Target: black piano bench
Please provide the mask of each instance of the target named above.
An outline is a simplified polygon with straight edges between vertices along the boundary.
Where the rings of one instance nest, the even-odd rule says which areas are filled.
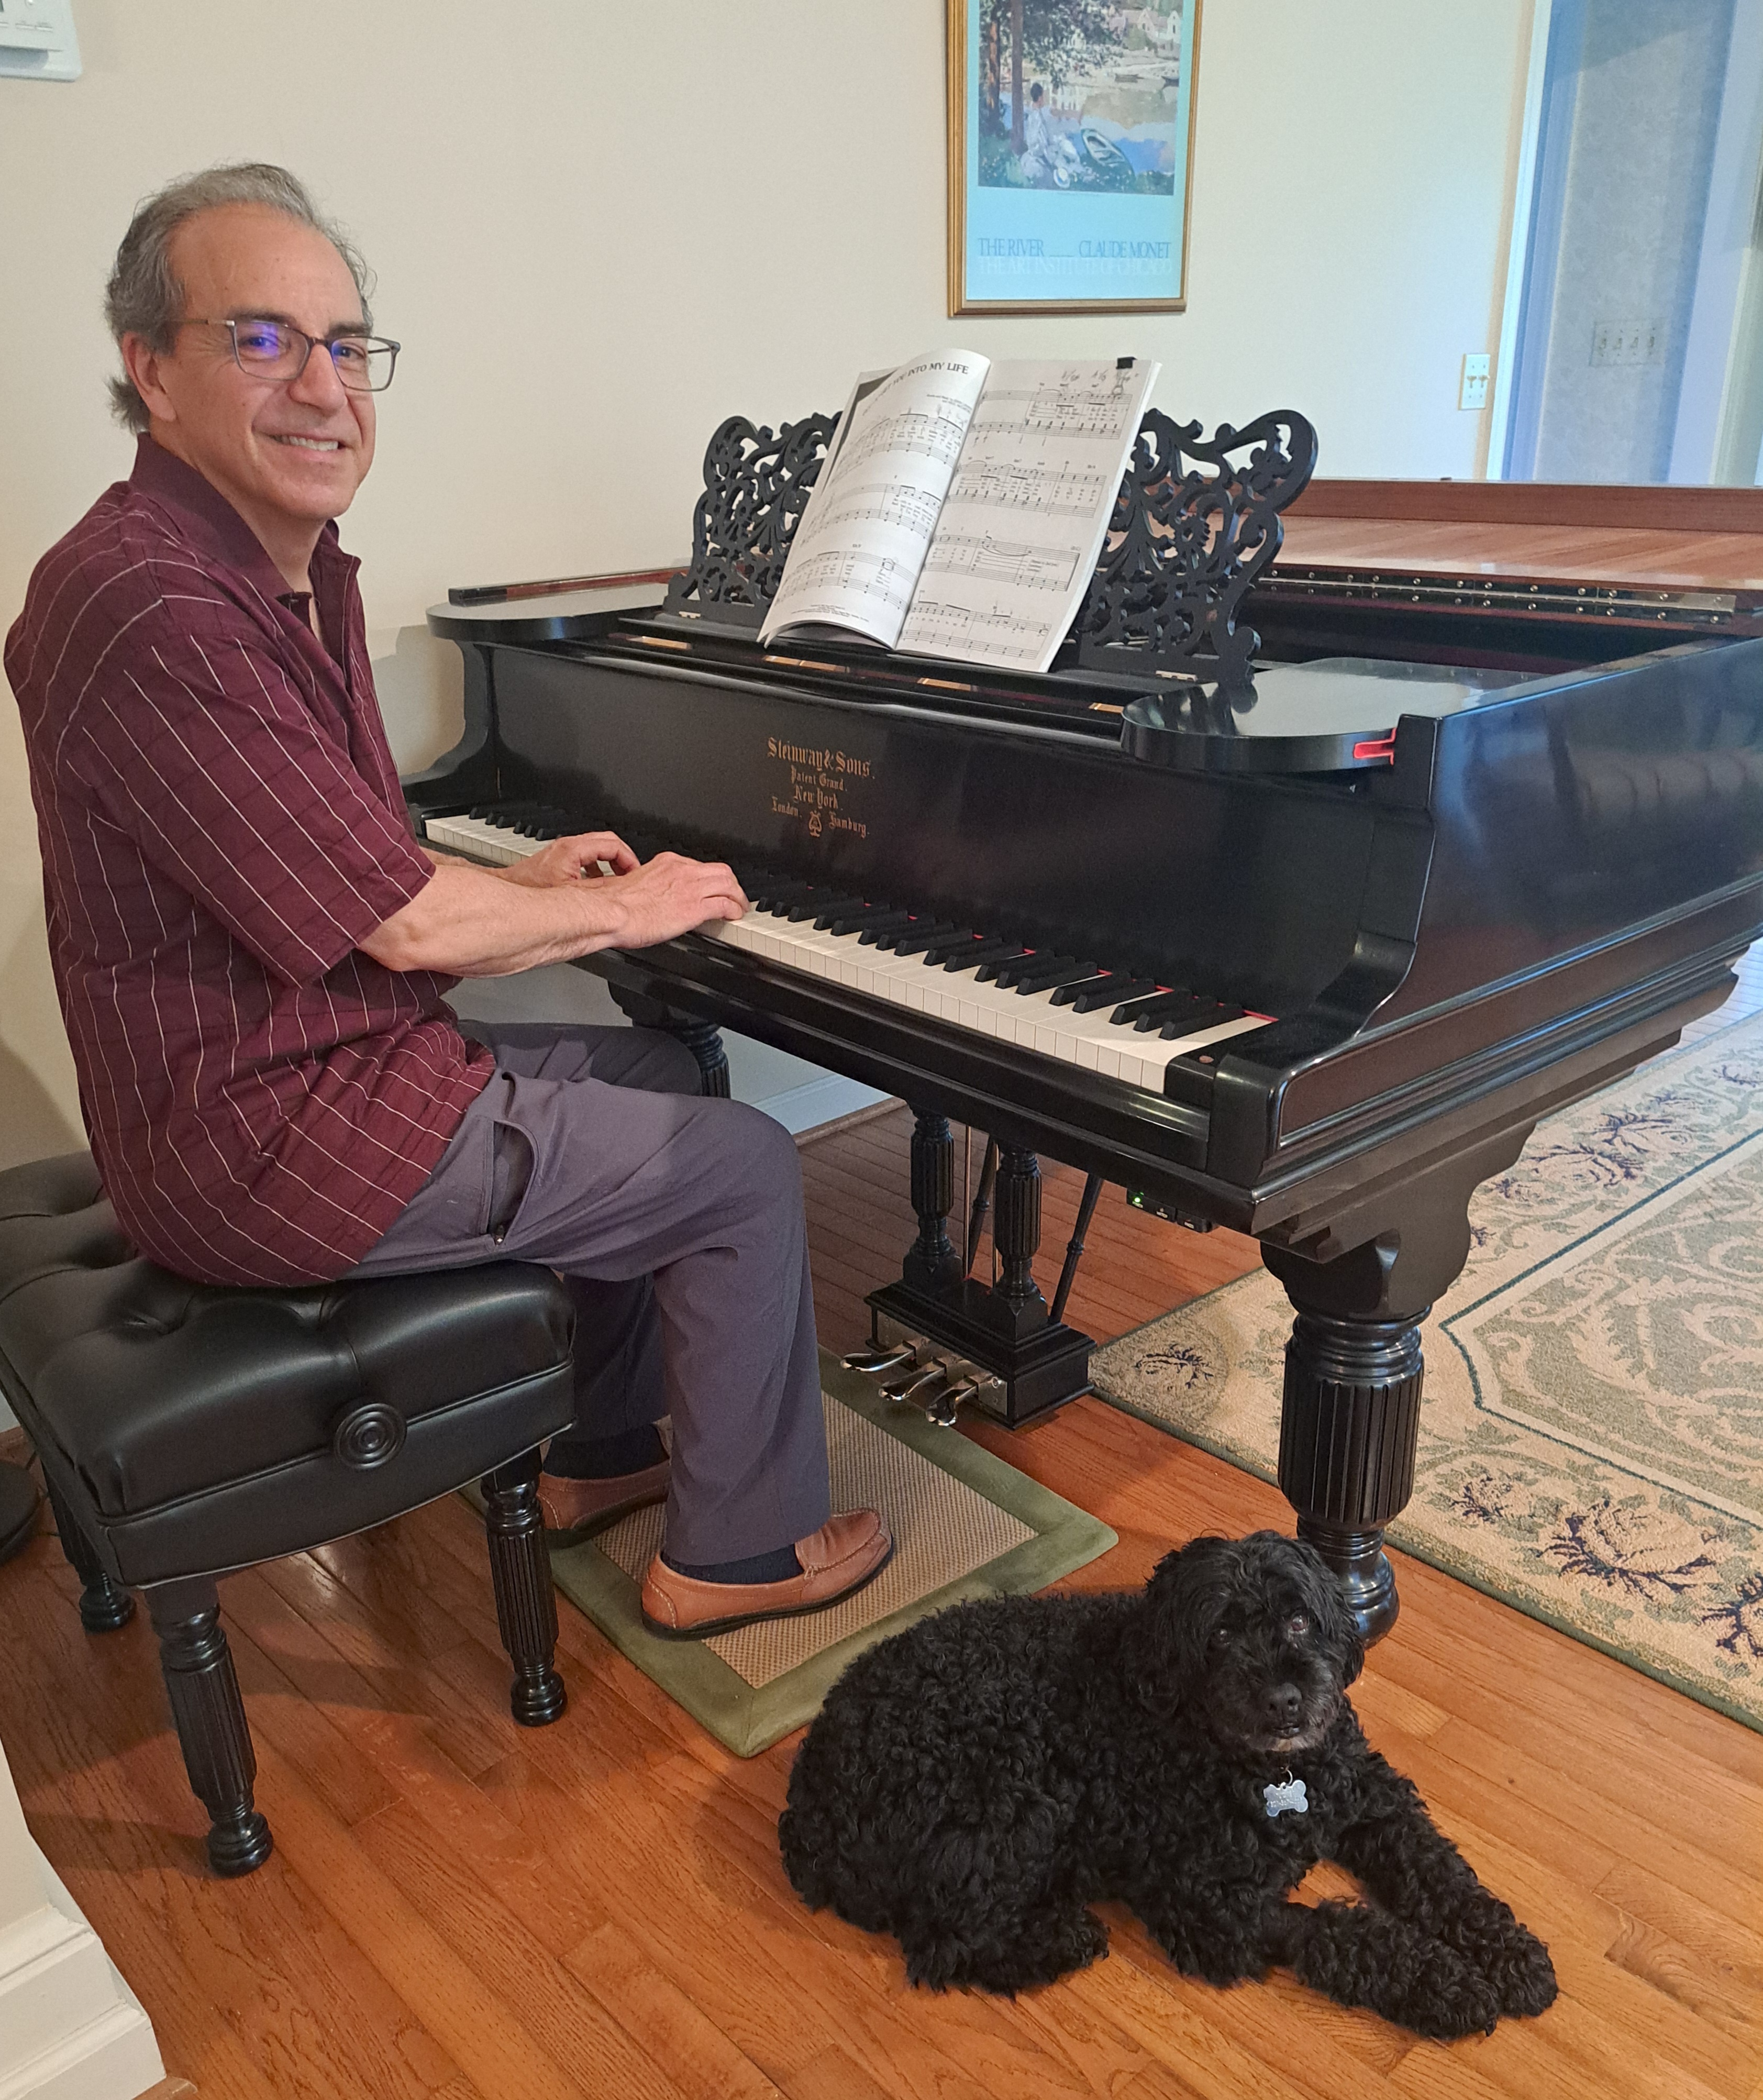
[[[511,1708],[518,1723],[542,1726],[563,1713],[566,1692],[552,1664],[558,1627],[536,1491],[541,1441],[573,1418],[573,1304],[550,1270],[516,1262],[288,1290],[193,1285],[138,1256],[120,1232],[90,1155],[82,1152],[0,1172],[0,1387],[40,1455],[64,1551],[83,1582],[80,1617],[93,1634],[126,1624],[137,1588],[145,1595],[191,1785],[210,1815],[208,1857],[221,1875],[248,1873],[270,1855],[271,1836],[253,1804],[254,1754],[218,1608],[216,1577],[377,1525],[482,1476],[491,1566],[502,1639],[515,1668]]]

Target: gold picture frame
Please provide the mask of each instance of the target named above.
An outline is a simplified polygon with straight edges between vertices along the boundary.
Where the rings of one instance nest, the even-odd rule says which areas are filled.
[[[949,310],[950,315],[1180,311],[1186,309],[1201,0],[1157,0],[1135,10],[1113,47],[1054,43],[1063,0],[946,0],[946,50]],[[1041,56],[1053,59],[1053,99],[1035,74],[1036,27]],[[1002,46],[1008,35],[1011,53],[1010,94],[1003,80]],[[1021,285],[1038,280],[1047,288],[1042,295],[1025,294]],[[1009,110],[1008,136],[995,128],[1003,107]]]

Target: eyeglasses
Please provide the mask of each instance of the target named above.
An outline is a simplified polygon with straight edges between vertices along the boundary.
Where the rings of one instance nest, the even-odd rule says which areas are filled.
[[[340,383],[351,391],[379,392],[390,385],[401,345],[396,341],[361,333],[316,339],[289,324],[260,319],[201,320],[192,318],[179,325],[217,325],[228,330],[236,364],[249,376],[274,382],[291,382],[303,373],[313,351],[321,346],[328,352]]]

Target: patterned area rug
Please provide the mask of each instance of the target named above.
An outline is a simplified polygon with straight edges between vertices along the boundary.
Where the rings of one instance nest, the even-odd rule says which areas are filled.
[[[1514,1168],[1476,1193],[1468,1264],[1424,1329],[1426,1375],[1414,1498],[1388,1534],[1391,1543],[1755,1727],[1763,1730],[1763,1017],[1721,1031],[1540,1124]],[[1093,1361],[1102,1397],[1267,1480],[1275,1477],[1283,1351],[1293,1316],[1284,1291],[1264,1271],[1236,1282],[1113,1343]]]
[[[845,1371],[822,1353],[822,1376],[834,1507],[879,1507],[890,1519],[897,1546],[888,1567],[857,1595],[821,1612],[758,1625],[701,1641],[667,1641],[647,1632],[637,1608],[641,1579],[660,1542],[660,1506],[637,1511],[584,1544],[553,1553],[554,1582],[623,1652],[731,1751],[750,1757],[813,1718],[830,1685],[856,1653],[928,1612],[964,1599],[1038,1590],[1100,1555],[1117,1542],[1113,1531],[958,1433],[932,1426],[919,1410],[882,1400],[871,1380]]]

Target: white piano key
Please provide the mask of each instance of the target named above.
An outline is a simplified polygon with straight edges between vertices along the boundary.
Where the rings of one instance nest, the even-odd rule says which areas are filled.
[[[922,953],[906,957],[862,942],[861,931],[842,934],[754,910],[739,921],[712,921],[697,930],[703,938],[963,1030],[1154,1092],[1161,1092],[1169,1061],[1266,1025],[1267,1017],[1254,1014],[1203,1027],[1170,1041],[1111,1023],[1105,1008],[1087,1016],[1054,1004],[1052,990],[1027,994],[979,980],[972,970],[946,970],[947,955],[928,964]],[[461,815],[427,819],[425,836],[440,850],[457,852],[498,865],[509,865],[538,850],[545,843],[487,819]]]

